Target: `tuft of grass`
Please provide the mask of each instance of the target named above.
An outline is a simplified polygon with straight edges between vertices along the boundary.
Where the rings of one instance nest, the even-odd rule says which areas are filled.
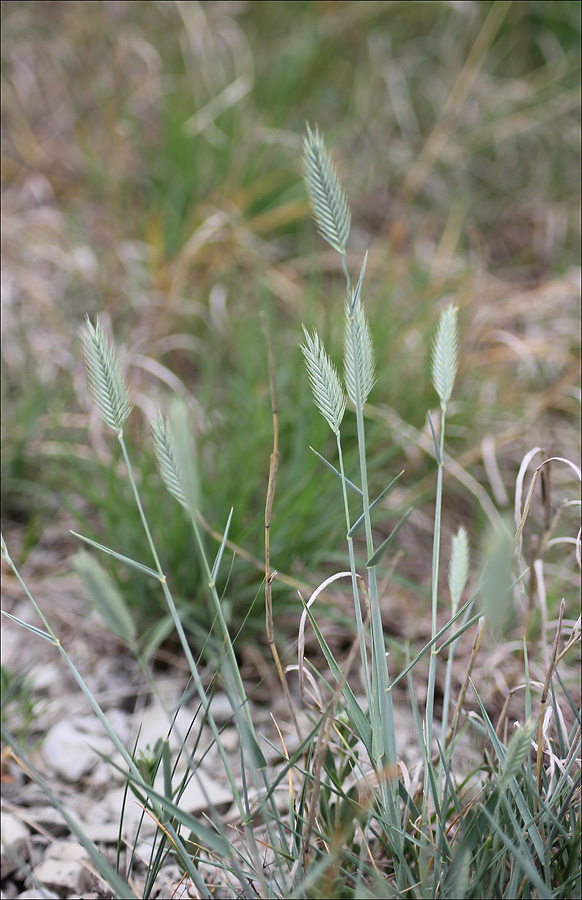
[[[193,839],[224,862],[224,893],[318,895],[404,895],[488,896],[580,893],[578,861],[578,686],[572,671],[579,598],[577,472],[555,458],[579,460],[579,129],[580,3],[366,4],[23,4],[3,2],[3,277],[2,436],[3,526],[24,528],[22,561],[65,507],[76,516],[77,530],[120,555],[97,552],[139,634],[137,652],[147,659],[169,630],[173,649],[181,646],[160,581],[127,561],[151,568],[151,551],[121,450],[89,408],[77,337],[87,312],[112,335],[136,405],[122,427],[141,503],[188,639],[223,676],[224,638],[201,553],[193,553],[190,511],[164,490],[149,429],[159,407],[169,414],[168,390],[184,399],[190,409],[196,459],[192,481],[203,548],[220,597],[222,612],[242,660],[264,642],[262,602],[264,499],[272,441],[268,367],[258,308],[267,310],[276,365],[280,457],[270,536],[273,604],[278,647],[289,649],[307,598],[337,569],[363,576],[332,583],[324,612],[316,600],[305,664],[329,714],[319,750],[273,778],[294,779],[296,805],[280,827],[294,827],[291,853],[297,861],[309,829],[317,855],[308,871],[289,880],[279,856],[267,887],[257,864],[193,822]],[[399,857],[384,815],[388,793],[371,776],[367,754],[369,710],[385,715],[361,669],[380,681],[385,648],[396,705],[407,676],[417,729],[414,758],[397,763],[405,850]],[[304,119],[320,123],[324,131],[311,127],[303,146],[316,139],[319,179],[326,180],[334,240],[315,243],[298,162]],[[527,755],[502,793],[500,780],[514,722],[527,723],[533,710],[539,723],[534,781]],[[453,392],[447,356],[439,361],[439,385],[430,351],[440,314],[449,304],[458,309],[459,351]],[[309,395],[297,340],[302,320],[320,343],[314,358],[331,423]],[[496,643],[466,603],[478,588],[506,630]],[[354,333],[355,342],[338,378],[348,401],[327,402],[333,379],[322,355],[336,361]],[[347,325],[353,300],[343,281],[356,275],[369,250],[360,295],[364,326]],[[463,743],[467,730],[488,749],[484,769],[467,774]],[[381,627],[366,622],[373,588],[363,589],[374,562]],[[559,649],[542,713],[536,684],[545,685],[558,631]],[[365,440],[369,511],[362,509],[361,434]],[[202,882],[184,854],[183,865],[202,897],[218,890]],[[452,540],[465,528],[471,556]],[[434,686],[432,742],[426,716]],[[375,731],[375,760],[382,750],[382,725]],[[258,840],[275,847],[277,837],[257,831]],[[151,864],[147,891],[152,893],[158,865]],[[263,763],[249,739],[249,758]],[[492,576],[481,585],[482,561]],[[358,393],[367,398],[358,421]],[[446,557],[452,541],[447,593]]]
[[[427,347],[439,315],[434,298],[452,299],[464,331],[460,385],[449,411],[447,444],[464,471],[444,472],[452,532],[462,522],[479,542],[493,513],[478,485],[507,507],[514,474],[527,447],[556,441],[571,459],[579,452],[576,403],[579,301],[576,278],[579,238],[579,4],[394,4],[194,5],[54,6],[6,2],[2,7],[4,34],[4,253],[3,453],[4,511],[27,528],[26,551],[39,541],[45,524],[65,505],[83,517],[77,527],[101,542],[114,533],[143,553],[143,536],[130,504],[118,504],[108,451],[96,419],[86,446],[87,393],[79,363],[78,335],[87,311],[115,334],[138,414],[129,420],[126,441],[136,449],[135,466],[166,557],[170,559],[193,627],[202,601],[198,564],[191,559],[187,518],[157,497],[149,425],[169,389],[186,399],[195,419],[198,468],[207,524],[218,535],[234,505],[230,540],[255,561],[262,558],[262,496],[271,445],[267,365],[258,307],[268,312],[281,402],[281,465],[271,538],[276,569],[303,583],[307,572],[322,572],[343,542],[330,480],[318,477],[318,464],[302,452],[306,440],[327,454],[334,440],[299,389],[301,362],[294,336],[302,320],[318,330],[334,360],[345,325],[334,313],[345,272],[330,242],[314,245],[298,163],[304,119],[321,123],[335,157],[337,240],[350,241],[348,268],[355,273],[368,246],[366,312],[374,337],[377,385],[364,408],[372,495],[382,492],[384,469],[409,471],[410,482],[386,499],[386,520],[374,524],[382,540],[411,505],[429,521],[435,490],[425,411],[433,404]],[[225,601],[240,624],[256,592],[253,566],[238,553]],[[157,614],[155,594],[109,570],[145,622]],[[408,577],[431,555],[428,527],[403,547]],[[348,172],[352,206],[350,221],[343,215],[338,173]],[[274,583],[274,603],[282,616],[297,595]],[[322,131],[312,130],[314,169],[326,163]],[[344,421],[345,455],[357,454],[355,421]],[[251,615],[243,635],[257,639],[263,617]],[[550,605],[556,608],[561,596],[549,578]],[[423,596],[432,577],[427,565]]]
[[[382,563],[398,566],[395,549],[404,538],[405,514],[386,539],[379,539],[374,526],[380,505],[400,484],[400,472],[374,496],[369,479],[367,405],[377,390],[371,327],[364,302],[365,255],[356,286],[352,288],[346,244],[333,239],[345,277],[346,304],[336,306],[344,327],[344,386],[317,331],[304,330],[303,358],[317,411],[336,439],[333,460],[315,451],[343,503],[348,569],[328,575],[302,604],[298,643],[298,669],[307,727],[304,735],[292,705],[298,744],[290,753],[279,731],[284,750],[282,762],[268,765],[249,703],[250,686],[244,680],[218,585],[230,562],[232,511],[225,521],[218,546],[209,550],[187,410],[182,402],[159,414],[151,432],[162,483],[189,521],[204,587],[219,647],[211,679],[206,677],[193,653],[173,590],[173,577],[158,549],[124,433],[129,430],[130,400],[117,355],[100,325],[87,323],[84,336],[91,392],[102,423],[115,433],[148,555],[130,556],[124,543],[111,546],[77,535],[94,552],[132,570],[158,590],[189,671],[191,686],[199,702],[195,726],[209,729],[233,800],[228,817],[211,807],[203,821],[180,808],[181,795],[201,764],[181,739],[173,752],[168,736],[176,727],[176,711],[168,715],[168,731],[144,751],[126,749],[27,587],[2,537],[1,554],[33,607],[42,628],[4,612],[33,638],[48,640],[64,661],[121,757],[125,783],[157,825],[154,846],[144,869],[133,851],[123,864],[120,849],[115,867],[69,814],[3,721],[2,736],[13,757],[40,786],[89,855],[94,869],[116,897],[134,897],[133,885],[139,875],[144,900],[157,894],[167,855],[179,865],[190,890],[205,898],[264,897],[435,897],[568,898],[580,891],[582,872],[578,855],[581,715],[559,670],[580,639],[579,622],[565,634],[565,601],[561,602],[552,642],[544,603],[545,673],[542,682],[525,633],[520,661],[525,701],[520,726],[507,741],[507,705],[496,727],[482,696],[483,669],[474,667],[486,637],[482,600],[489,618],[495,606],[505,609],[527,576],[519,551],[538,481],[544,486],[545,531],[532,566],[543,597],[543,557],[553,541],[549,477],[559,463],[578,484],[582,479],[579,468],[565,457],[546,457],[536,470],[522,508],[523,478],[538,449],[526,455],[516,482],[515,536],[498,529],[494,549],[472,573],[467,531],[459,527],[452,541],[448,576],[450,601],[443,609],[440,573],[445,467],[452,462],[445,434],[458,367],[459,335],[454,304],[442,311],[433,345],[432,380],[440,402],[440,422],[429,416],[427,436],[435,463],[436,499],[432,524],[431,637],[404,666],[388,657],[381,605]],[[122,598],[93,556],[82,555],[77,564],[110,627],[126,641],[144,670],[147,659]],[[310,155],[317,140],[319,182],[309,185],[319,227],[337,237],[337,195],[341,196],[340,221],[350,211],[318,130],[308,132],[304,153]],[[326,639],[316,599],[342,578],[350,582],[356,634],[346,631],[349,653],[342,660]],[[398,754],[394,688],[404,678],[408,685],[409,710],[416,732],[411,766]],[[236,771],[209,702],[217,685],[226,694],[241,747]],[[304,633],[308,618],[326,668],[308,663]],[[480,743],[482,763],[467,761],[466,730]],[[437,671],[446,673],[443,709],[436,704]],[[356,453],[344,453],[344,436],[351,419]],[[464,636],[474,641],[468,658],[458,666]],[[187,774],[178,777],[176,764],[183,754],[187,761]],[[280,388],[271,392],[275,424]],[[468,598],[463,597],[472,574],[476,582]],[[580,534],[572,540],[580,563]],[[289,673],[278,666],[284,687]],[[285,782],[285,803],[276,791]],[[555,729],[546,710],[551,702]],[[132,840],[137,848],[141,824]],[[268,638],[279,661],[272,633]]]

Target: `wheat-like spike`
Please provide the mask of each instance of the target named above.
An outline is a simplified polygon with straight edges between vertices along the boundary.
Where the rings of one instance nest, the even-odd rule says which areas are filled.
[[[457,307],[450,305],[441,315],[437,332],[433,347],[432,362],[432,374],[434,387],[440,399],[441,406],[446,406],[451,396],[457,369],[458,359],[458,344]]]
[[[353,296],[351,302],[346,301],[345,308],[344,365],[344,374],[346,387],[349,398],[356,405],[357,395],[356,384],[359,388],[359,399],[363,406],[375,382],[375,369],[373,345],[369,323],[365,316],[361,300],[357,298],[352,314],[351,309],[354,302]]]
[[[470,557],[468,537],[466,529],[461,525],[453,538],[449,566],[448,583],[452,609],[452,616],[456,613],[462,594],[467,582],[469,571],[469,563]]]
[[[348,204],[335,169],[327,152],[324,141],[317,128],[313,132],[307,124],[307,134],[304,138],[304,157],[305,179],[312,204],[314,215],[322,235],[339,253],[344,254],[349,236],[351,216]]]
[[[304,356],[315,403],[321,413],[335,433],[339,432],[345,409],[346,402],[337,371],[327,354],[315,330],[312,337],[303,325],[305,344],[300,345]]]
[[[169,425],[159,412],[157,423],[152,424],[152,431],[155,451],[161,476],[167,489],[184,508],[188,508],[181,482],[179,467],[177,462],[172,433]]]
[[[87,317],[86,326],[82,337],[84,345],[90,392],[104,423],[121,435],[124,423],[131,410],[132,406],[127,385],[121,373],[116,356],[103,331],[98,316],[94,328]]]
[[[73,564],[77,573],[84,585],[97,611],[110,631],[123,640],[129,645],[133,647],[136,636],[136,627],[123,596],[119,591],[110,575],[95,558],[85,551],[80,551],[73,557]]]
[[[529,719],[514,734],[508,746],[498,784],[500,792],[504,793],[507,789],[512,778],[517,775],[520,769],[531,749],[531,742],[535,729],[535,720]]]

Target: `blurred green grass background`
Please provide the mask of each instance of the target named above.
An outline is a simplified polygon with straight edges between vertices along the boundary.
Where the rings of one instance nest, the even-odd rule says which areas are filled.
[[[434,475],[426,413],[438,405],[429,378],[430,343],[442,304],[452,298],[460,307],[461,366],[448,424],[449,448],[461,467],[446,487],[445,536],[465,523],[476,546],[494,508],[510,510],[519,461],[532,446],[579,459],[580,6],[578,2],[134,2],[8,2],[2,4],[3,346],[3,527],[18,526],[22,562],[52,521],[72,521],[78,530],[147,563],[147,545],[123,478],[115,439],[104,433],[87,397],[80,338],[84,316],[101,314],[120,352],[136,407],[128,428],[148,517],[186,623],[201,642],[209,624],[203,583],[187,520],[162,488],[154,467],[148,424],[176,391],[191,409],[200,473],[202,514],[218,533],[235,507],[230,538],[260,563],[263,553],[263,515],[272,433],[267,356],[260,312],[267,314],[277,373],[281,453],[271,535],[271,567],[310,585],[343,549],[341,499],[334,478],[321,469],[308,447],[333,455],[329,431],[313,405],[299,349],[302,324],[317,326],[335,360],[342,360],[343,280],[337,261],[315,231],[301,178],[301,139],[306,121],[322,129],[354,214],[348,259],[354,275],[370,250],[364,297],[373,329],[378,375],[368,412],[372,488],[378,493],[403,467],[406,473],[377,520],[379,534],[387,533],[410,502],[416,511],[398,539],[398,564],[384,598],[388,633],[408,634],[430,576]],[[243,637],[252,640],[264,629],[259,568],[237,554],[221,590],[234,628],[247,618]],[[118,584],[145,624],[161,614],[161,599],[132,571],[111,567]],[[550,603],[576,593],[576,579],[567,564],[549,564]],[[274,583],[276,626],[296,623],[297,596],[287,583]],[[355,477],[354,424],[346,417],[347,472]],[[554,503],[573,494],[570,481],[557,479]],[[535,508],[525,545],[542,520]],[[565,512],[562,533],[570,534],[574,517]]]

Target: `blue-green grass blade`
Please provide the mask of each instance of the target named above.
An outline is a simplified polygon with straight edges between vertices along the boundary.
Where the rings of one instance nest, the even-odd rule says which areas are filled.
[[[357,285],[353,293],[352,304],[350,310],[350,315],[353,315],[356,307],[360,299],[361,291],[363,283],[366,268],[368,256],[368,252],[366,251],[362,265]]]
[[[563,720],[559,713],[557,706],[557,699],[553,680],[550,681],[550,691],[554,717],[555,726],[558,740],[558,746],[561,758],[565,758],[569,749],[567,740],[562,727]]]
[[[582,726],[582,716],[579,707],[577,706],[561,676],[558,668],[555,668],[552,677],[556,677],[560,684],[561,689],[564,693],[565,698],[567,700],[575,722],[574,728],[577,726]]]
[[[293,769],[297,769],[304,777],[303,784],[304,788],[312,774],[305,770],[300,764],[303,760],[308,749],[312,746],[318,734],[321,727],[321,720],[318,720],[295,752],[290,756],[285,765],[281,767],[276,776],[270,784],[266,794],[262,797],[252,815],[253,820],[260,817],[264,808],[266,808],[270,800],[276,789],[282,781],[288,778],[288,772]]]
[[[310,448],[320,461],[341,480],[345,480],[346,486],[355,493],[358,497],[363,498],[362,490],[347,478],[343,479],[341,473],[319,453],[314,448],[310,446]]]
[[[141,638],[140,642],[142,646],[141,654],[144,662],[148,662],[152,656],[173,630],[174,624],[171,616],[167,613],[150,627]]]
[[[233,514],[233,508],[231,507],[227,522],[225,528],[222,540],[213,565],[211,575],[212,573],[212,580],[215,581],[219,570],[228,536]]]
[[[415,689],[414,682],[410,674],[414,661],[408,665],[400,677],[407,676],[410,704],[417,733],[418,745],[423,756],[425,767],[429,764],[426,745],[424,737],[424,721],[421,715]],[[408,657],[408,645],[406,651]],[[391,682],[393,687],[395,682]]]
[[[353,727],[370,754],[372,749],[372,733],[370,724],[365,714],[358,703],[349,685],[346,681],[342,688]],[[344,681],[344,676],[322,634],[310,609],[305,605],[306,611],[318,641],[333,675],[337,682]]]
[[[377,505],[390,491],[404,472],[403,469],[378,496],[370,505],[370,513]],[[362,514],[352,526],[348,532],[348,537],[353,537],[361,527],[365,520],[365,514]]]
[[[228,840],[206,826],[194,815],[187,813],[174,803],[145,783],[136,779],[131,773],[125,773],[126,778],[137,787],[139,793],[147,795],[149,800],[161,808],[171,817],[175,819],[194,833],[198,842],[221,857],[230,859],[234,851]]]
[[[428,420],[432,435],[434,447],[436,463],[440,466],[442,462],[440,448],[430,411],[428,411]]]
[[[53,638],[49,633],[29,624],[26,622],[12,615],[4,610],[0,610],[1,613],[9,619],[13,621],[20,626],[26,629],[36,635],[47,640],[54,645],[55,642]]]
[[[400,674],[392,680],[390,689],[394,688],[398,681],[405,677],[408,673],[454,623],[457,619],[461,617],[474,601],[477,594],[474,594],[440,630],[419,652]],[[444,649],[450,643],[456,640],[481,617],[479,612],[468,621],[445,643],[439,648],[438,652]]]
[[[527,830],[530,836],[535,849],[540,859],[543,860],[545,854],[544,843],[535,822],[531,821],[531,815],[522,791],[514,776],[510,782],[510,787],[517,806],[524,822],[528,823]],[[477,700],[487,733],[500,763],[503,764],[506,757],[506,749],[497,736],[486,710],[482,702],[472,679],[469,679],[472,689]]]
[[[435,735],[440,759],[443,767],[443,772],[445,779],[445,790],[443,796],[442,806],[446,813],[447,806],[446,797],[450,796],[458,816],[462,813],[462,807],[460,801],[460,792],[453,782],[451,775],[452,767],[450,761],[447,761],[446,755],[437,734]],[[451,846],[447,838],[447,846]]]
[[[483,805],[482,810],[489,821],[491,825],[510,853],[511,859],[519,865],[524,874],[539,893],[540,900],[552,900],[553,893],[547,886],[531,862],[522,854],[520,850],[507,836],[501,828],[491,813]]]
[[[105,546],[73,531],[69,532],[85,543],[115,558],[119,561],[148,575],[159,581],[160,579],[159,573],[152,569]]]
[[[555,787],[552,796],[558,797],[562,791],[572,784],[572,777],[571,772],[579,757],[582,749],[582,745],[579,739],[576,744],[571,753],[569,762],[564,767],[563,771],[561,771]],[[581,776],[578,774],[575,779],[574,783],[580,785]]]
[[[391,533],[366,563],[366,567],[369,569],[377,566],[380,561],[402,527],[407,521],[413,510],[411,508],[401,518]]]
[[[515,814],[515,808],[508,797],[504,793],[500,793],[499,781],[496,786],[496,794],[499,802],[495,808],[494,818],[498,821],[503,820],[503,827],[504,833],[510,838],[514,836],[517,839],[518,845],[524,853],[528,854],[528,847],[523,835],[523,827],[518,820]],[[540,863],[546,868],[548,860],[546,855],[540,859]],[[534,818],[530,818],[526,825],[530,825]]]
[[[209,900],[212,896],[192,859],[192,855],[185,847],[181,838],[173,827],[171,822],[166,822],[164,826],[172,843],[174,844],[176,855],[184,867],[200,895],[205,900]]]
[[[265,757],[261,750],[257,741],[244,717],[241,715],[237,722],[238,727],[241,733],[241,741],[245,750],[247,751],[254,767],[259,770],[267,769],[268,765]]]
[[[172,779],[171,756],[168,736],[162,741],[162,760],[163,774],[164,794],[168,799],[172,799],[173,794],[172,789]]]
[[[481,612],[477,613],[464,623],[462,627],[449,638],[438,648],[437,653],[441,652],[451,644],[458,640],[459,637],[474,624],[478,622],[482,615]]]

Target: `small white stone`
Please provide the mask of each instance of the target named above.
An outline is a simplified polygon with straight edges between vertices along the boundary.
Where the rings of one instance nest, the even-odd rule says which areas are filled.
[[[60,890],[83,892],[88,889],[92,882],[93,877],[86,867],[90,862],[88,854],[81,845],[74,841],[66,841],[62,842],[55,842],[48,850],[43,861],[33,871],[35,882]]]
[[[160,704],[156,701],[134,718],[133,723],[136,732],[141,725],[138,748],[144,752],[148,744],[152,750],[159,738],[163,740],[168,736],[170,725],[170,717]],[[193,715],[183,706],[178,712],[169,739],[170,750],[174,751],[180,748],[192,723]],[[189,741],[193,740],[191,731]]]
[[[45,760],[60,776],[70,782],[76,782],[93,769],[99,761],[99,757],[96,751],[113,756],[114,752],[114,747],[110,739],[104,733],[95,731],[95,720],[88,718],[73,720],[66,720],[58,722],[49,731],[42,747],[42,753]]]
[[[224,724],[233,718],[233,710],[227,695],[223,692],[216,692],[210,703],[210,710],[214,719],[217,724]]]
[[[58,810],[53,807],[44,805],[36,807],[29,807],[26,811],[28,820],[43,831],[46,831],[55,836],[61,835],[69,832],[69,827]]]
[[[3,879],[17,869],[17,864],[12,858],[13,855],[26,859],[28,858],[27,847],[29,832],[27,827],[14,815],[7,811],[3,811],[0,821],[1,833],[1,841],[0,864]]]
[[[122,833],[125,840],[133,841],[139,824],[140,828],[140,836],[152,834],[157,826],[150,815],[144,812],[139,802],[131,790],[127,791],[122,787],[109,792],[103,802],[103,806],[107,808],[108,812],[107,820],[113,822],[119,828],[122,807],[124,799]]]
[[[116,844],[119,838],[119,822],[94,822],[89,824],[83,824],[83,833],[87,838],[95,843]]]
[[[230,788],[210,776],[203,769],[199,768],[191,775],[184,792],[178,801],[178,805],[181,810],[193,814],[198,814],[213,808],[223,811],[232,803],[233,797]]]
[[[227,727],[221,731],[220,737],[223,747],[227,754],[232,754],[239,749],[239,737],[237,729],[233,727]]]
[[[56,892],[39,887],[38,889],[28,889],[18,895],[17,900],[59,900],[60,895]]]

